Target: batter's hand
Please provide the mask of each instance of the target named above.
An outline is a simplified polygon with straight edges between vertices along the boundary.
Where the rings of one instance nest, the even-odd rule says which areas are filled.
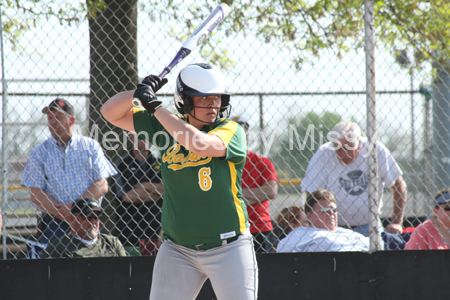
[[[148,112],[153,114],[161,105],[163,102],[156,97],[156,93],[162,86],[168,82],[167,78],[162,79],[155,75],[150,75],[145,77],[142,83],[138,84],[133,96],[133,98],[138,98],[141,102],[143,106]]]

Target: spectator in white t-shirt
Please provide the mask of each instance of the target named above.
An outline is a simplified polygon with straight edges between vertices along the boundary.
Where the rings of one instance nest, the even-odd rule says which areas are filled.
[[[370,246],[370,239],[358,233],[348,229],[338,227],[338,218],[336,202],[332,193],[322,189],[311,193],[308,197],[305,206],[305,210],[309,223],[309,227],[304,227],[300,226],[291,231],[285,238],[280,241],[277,247],[277,252],[319,252],[342,251],[368,251]]]
[[[366,236],[369,236],[369,226],[370,220],[368,194],[368,179],[369,171],[368,158],[370,154],[367,138],[361,137],[361,130],[358,125],[349,121],[344,121],[337,124],[328,135],[331,141],[319,147],[309,163],[302,185],[303,189],[310,193],[319,189],[326,189],[335,195],[340,219],[339,226],[350,228]],[[383,187],[386,186],[390,188],[393,194],[393,212],[391,223],[385,228],[386,232],[396,234],[402,233],[402,224],[407,195],[406,185],[402,177],[402,172],[392,156],[382,143],[377,142],[378,165],[378,186],[379,190],[378,201],[378,206],[381,210],[382,202]],[[379,222],[379,231],[383,230],[380,220]]]

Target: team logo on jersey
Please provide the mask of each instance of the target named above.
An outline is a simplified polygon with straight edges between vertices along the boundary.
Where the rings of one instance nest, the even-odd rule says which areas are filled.
[[[353,196],[357,196],[362,194],[367,189],[368,185],[368,176],[365,174],[360,170],[356,170],[350,172],[343,176],[340,176],[338,179],[339,186],[344,189],[347,193]]]
[[[182,169],[186,167],[191,167],[195,166],[204,165],[211,161],[212,157],[203,157],[189,151],[189,155],[184,155],[183,153],[179,153],[182,147],[178,144],[175,144],[170,147],[162,157],[162,161],[168,164],[168,168],[176,171]]]

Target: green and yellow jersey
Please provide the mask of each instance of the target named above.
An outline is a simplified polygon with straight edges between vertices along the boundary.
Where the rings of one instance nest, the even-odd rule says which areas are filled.
[[[245,133],[240,125],[227,119],[221,119],[203,128],[203,132],[216,135],[223,141],[226,148],[226,156],[221,158],[213,157],[202,157],[191,152],[178,143],[165,129],[154,116],[149,114],[144,109],[134,108],[134,127],[140,139],[146,139],[159,149],[161,156],[161,173],[164,185],[164,199],[162,211],[162,228],[164,232],[164,237],[180,245],[190,247],[202,244],[213,243],[239,235],[249,226],[247,211],[241,195],[241,178],[245,162],[247,149]]]

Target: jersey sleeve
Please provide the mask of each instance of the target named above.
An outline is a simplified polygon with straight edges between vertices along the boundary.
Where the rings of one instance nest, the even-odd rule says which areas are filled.
[[[35,147],[30,153],[22,178],[21,182],[21,186],[32,188],[38,188],[45,189],[46,185],[46,181],[44,169],[44,165],[42,160],[40,157],[39,152]]]
[[[271,160],[267,158],[264,158],[262,159],[263,163],[263,170],[261,170],[261,174],[265,181],[266,182],[273,180],[277,181],[278,183],[279,179],[276,173],[274,165]]]
[[[127,255],[123,245],[117,237],[110,236],[109,238],[112,240],[111,245],[112,248],[118,257],[126,257]]]
[[[118,173],[106,157],[99,143],[95,140],[91,140],[91,147],[93,155],[92,160],[92,173],[91,177],[94,181],[98,180],[102,178],[108,178]]]
[[[379,172],[385,184],[389,188],[393,186],[398,177],[400,177],[403,173],[393,157],[387,148],[380,142],[377,143],[378,155],[378,161],[380,169]]]
[[[168,135],[169,135],[162,125],[157,119],[154,115],[148,113],[146,109],[140,108],[133,108],[133,119],[135,131],[138,135],[139,140],[144,140],[148,141],[159,148],[166,146]]]
[[[237,164],[245,161],[247,149],[247,144],[244,130],[240,125],[234,122],[224,121],[224,125],[216,128],[208,132],[208,134],[212,134],[218,136],[223,142],[226,148],[226,155],[225,159]]]

